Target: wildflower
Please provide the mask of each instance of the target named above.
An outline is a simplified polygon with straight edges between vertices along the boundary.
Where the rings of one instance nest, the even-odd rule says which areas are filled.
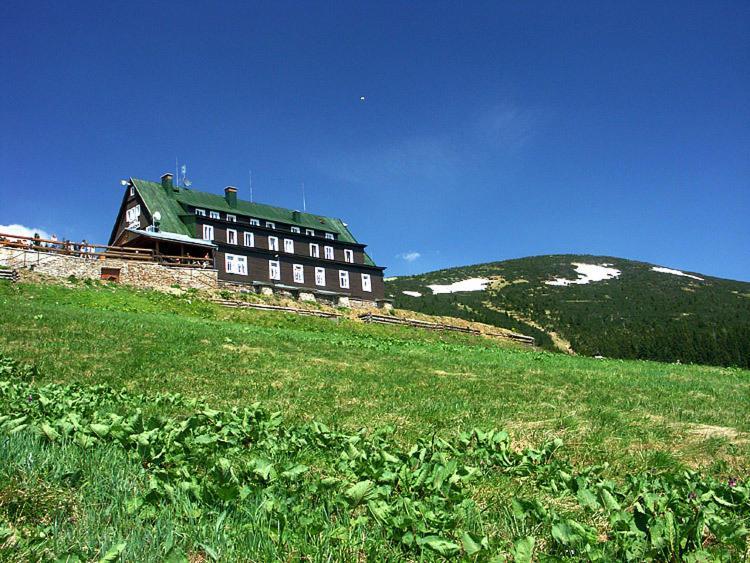
[[[688,498],[691,500],[693,500],[697,498],[697,493],[696,495],[695,491],[692,491],[688,494]]]
[[[33,397],[32,395],[28,395],[27,400],[28,402],[32,402],[33,401]]]
[[[728,486],[732,488],[736,487],[738,483],[738,480],[734,477],[730,477],[728,481]]]

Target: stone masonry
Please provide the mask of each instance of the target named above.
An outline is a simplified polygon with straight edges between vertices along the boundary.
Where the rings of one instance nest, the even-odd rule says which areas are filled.
[[[120,283],[143,288],[166,289],[178,284],[181,288],[218,289],[218,278],[216,269],[208,269],[181,267],[171,267],[151,262],[99,257],[89,258],[30,250],[0,247],[0,264],[11,268],[32,270],[39,273],[59,277],[75,276],[80,279],[102,279],[102,274],[112,274],[117,273]]]

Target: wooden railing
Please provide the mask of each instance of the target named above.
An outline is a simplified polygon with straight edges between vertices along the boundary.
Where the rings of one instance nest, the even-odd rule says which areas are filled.
[[[85,242],[63,241],[3,233],[0,233],[0,247],[12,248],[20,250],[29,250],[78,257],[95,260],[109,258],[156,262],[166,266],[204,268],[213,268],[213,258],[167,255],[157,254],[151,249],[101,245]]]

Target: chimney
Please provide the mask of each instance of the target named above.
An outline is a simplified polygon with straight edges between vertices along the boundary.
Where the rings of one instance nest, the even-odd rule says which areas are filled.
[[[299,222],[300,220],[300,213],[298,210],[294,210],[292,214],[292,217],[294,221]]]
[[[225,198],[229,206],[234,208],[237,207],[237,188],[232,186],[227,186],[224,191],[225,191]]]
[[[173,188],[173,174],[169,173],[166,173],[161,176],[161,182],[162,186],[165,190],[169,190]]]

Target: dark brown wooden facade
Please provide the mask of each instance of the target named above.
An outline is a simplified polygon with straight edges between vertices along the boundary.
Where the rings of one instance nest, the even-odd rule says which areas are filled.
[[[188,205],[183,200],[169,218],[169,226],[154,220],[155,210],[161,215],[171,201],[165,200],[165,193],[173,198],[178,189],[172,187],[170,178],[166,174],[161,185],[131,180],[127,186],[110,240],[111,244],[150,246],[156,253],[173,254],[211,259],[220,279],[235,284],[245,284],[249,287],[268,286],[328,295],[338,295],[366,301],[376,301],[384,299],[383,267],[374,265],[365,251],[366,245],[354,241],[345,225],[338,220],[328,220],[329,229],[282,222],[278,217],[280,211],[297,221],[301,214],[295,211],[271,208],[276,215],[268,217],[245,215],[239,210],[213,209],[209,206]],[[236,190],[227,187],[224,200],[236,207]],[[173,234],[173,240],[158,240],[158,236],[167,236],[171,230],[183,231]],[[271,275],[272,263],[278,263],[278,272],[274,279]],[[154,203],[154,194],[145,193],[146,188],[152,189],[160,199]],[[348,288],[342,281],[342,272],[347,272],[344,281],[348,278]],[[237,263],[240,256],[241,268],[226,266]],[[274,236],[277,241],[276,249],[269,243]],[[149,239],[146,231],[159,233]],[[213,242],[213,249],[201,246]],[[321,280],[320,268],[325,272]],[[284,242],[291,241],[291,248]]]

